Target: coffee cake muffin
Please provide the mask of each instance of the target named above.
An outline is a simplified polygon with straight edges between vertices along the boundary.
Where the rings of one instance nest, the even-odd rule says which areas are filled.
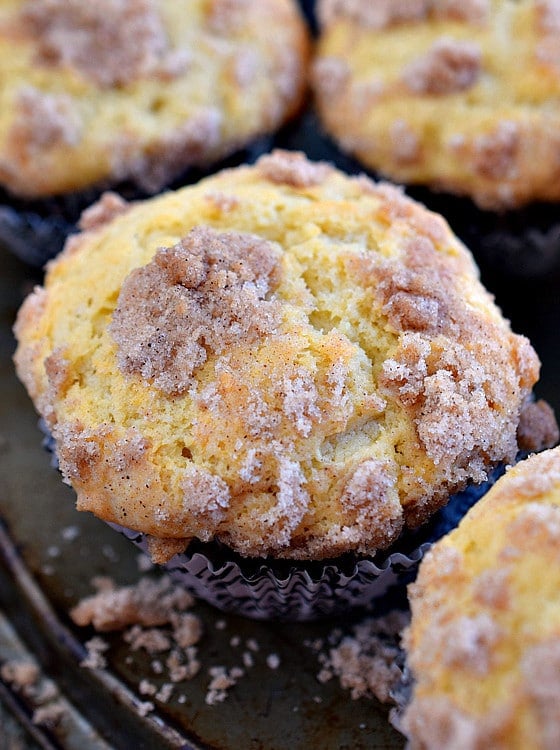
[[[560,60],[558,50],[560,11],[554,0],[429,0],[368,2],[364,0],[318,0],[318,13],[322,28],[314,70],[316,101],[324,125],[345,150],[369,167],[403,184],[421,184],[472,198],[482,209],[515,209],[533,201],[560,201]]]
[[[75,0],[19,0],[0,7],[0,71],[2,78],[0,130],[0,186],[5,190],[8,206],[13,203],[8,196],[29,200],[79,193],[89,189],[130,183],[145,193],[157,192],[190,167],[207,167],[275,130],[299,109],[304,95],[308,49],[308,32],[295,0],[264,0],[258,3],[236,0],[108,0],[88,4]]]
[[[470,749],[490,747],[500,750],[550,749],[560,746],[560,608],[557,596],[560,589],[560,448],[533,456],[510,470],[464,518],[457,529],[437,543],[422,561],[417,581],[409,589],[412,612],[412,621],[404,640],[415,681],[412,699],[405,714],[403,726],[410,739],[410,747],[425,750],[448,747]]]
[[[322,0],[316,5],[322,29],[313,73],[316,107],[323,130],[332,136],[324,140],[339,165],[352,171],[365,167],[407,186],[409,194],[449,220],[452,229],[473,252],[490,286],[505,273],[514,281],[560,274],[559,172],[560,74],[557,51],[560,22],[556,3],[545,0],[424,0],[381,2]]]
[[[396,187],[346,175],[324,163],[313,163],[297,152],[277,152],[261,157],[256,165],[227,170],[178,191],[130,205],[110,193],[83,215],[84,232],[71,238],[62,254],[50,263],[45,281],[25,302],[16,321],[18,373],[54,437],[62,474],[78,494],[78,508],[149,538],[152,555],[161,562],[184,550],[193,539],[218,542],[243,558],[319,561],[349,553],[365,557],[390,548],[406,527],[418,527],[469,482],[484,482],[491,467],[516,459],[519,428],[525,442],[535,436],[535,405],[528,402],[540,365],[528,339],[514,334],[481,284],[472,257],[441,218],[404,196]]]

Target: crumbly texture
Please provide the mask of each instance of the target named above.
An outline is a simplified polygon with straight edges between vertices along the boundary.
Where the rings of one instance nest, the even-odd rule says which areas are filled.
[[[403,678],[402,655],[400,644],[400,634],[409,621],[408,612],[396,610],[382,617],[367,618],[355,625],[350,633],[341,635],[339,630],[335,629],[329,636],[329,640],[334,642],[332,646],[318,655],[322,668],[316,677],[322,684],[337,676],[342,688],[349,691],[351,697],[354,701],[364,697],[374,698],[383,703],[393,703],[392,692]]]
[[[272,133],[299,109],[305,90],[309,52],[309,36],[295,0],[264,0],[255,4],[240,0],[105,0],[89,4],[78,0],[14,0],[0,8],[0,186],[17,195],[29,198],[56,195],[130,180],[146,191],[156,191],[189,167],[210,165],[262,135]]]
[[[413,695],[403,719],[403,727],[411,741],[411,749],[434,750],[448,746],[474,750],[490,747],[500,750],[552,750],[560,745],[560,608],[557,597],[560,586],[560,448],[531,457],[510,470],[466,516],[458,528],[435,545],[422,561],[417,581],[409,587],[412,619],[404,638],[408,662],[415,679]]]
[[[496,210],[512,209],[536,201],[559,201],[560,195],[560,57],[559,49],[560,10],[556,0],[337,0],[317,0],[321,31],[312,77],[316,103],[323,126],[345,150],[371,169],[404,184],[424,184],[434,189],[469,196],[482,208]]]
[[[252,166],[225,171],[191,187],[124,208],[112,199],[89,211],[88,230],[74,237],[62,255],[50,264],[45,283],[28,298],[18,315],[16,368],[54,436],[62,473],[78,494],[78,508],[150,535],[150,551],[161,563],[183,548],[190,537],[220,540],[243,555],[318,559],[353,550],[366,555],[390,546],[405,525],[418,526],[469,480],[484,481],[491,466],[515,460],[519,417],[538,375],[539,361],[526,338],[514,335],[480,282],[471,256],[441,219],[390,186],[347,176],[325,164],[311,164],[302,154],[275,152]]]

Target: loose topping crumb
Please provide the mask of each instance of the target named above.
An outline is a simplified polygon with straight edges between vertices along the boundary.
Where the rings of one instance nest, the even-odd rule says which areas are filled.
[[[100,632],[122,629],[133,624],[145,626],[163,625],[171,621],[176,614],[190,608],[193,603],[192,597],[180,587],[173,585],[168,577],[155,580],[146,577],[141,579],[137,585],[118,588],[110,579],[96,578],[93,582],[99,593],[84,599],[70,611],[70,616],[77,625],[84,626],[91,624]]]
[[[326,682],[334,677],[338,677],[342,688],[350,691],[351,698],[355,700],[364,697],[374,697],[383,702],[389,702],[391,691],[403,676],[402,666],[398,666],[402,656],[400,645],[400,634],[407,623],[409,616],[407,612],[396,610],[380,618],[367,618],[353,627],[351,635],[343,635],[335,629],[328,638],[336,644],[325,653],[321,652],[318,657],[322,667],[316,678],[321,682]],[[321,648],[321,644],[315,644],[315,650]]]
[[[403,81],[412,92],[419,94],[444,95],[453,93],[467,89],[475,84],[481,72],[481,52],[479,46],[473,42],[456,40],[444,37],[436,41],[427,53],[408,65],[403,74]]]
[[[166,393],[176,395],[184,393],[191,383],[193,373],[206,362],[209,355],[221,353],[241,341],[246,345],[257,341],[260,337],[274,332],[279,322],[279,307],[277,302],[265,299],[277,282],[279,250],[273,245],[250,234],[220,233],[207,227],[196,227],[175,246],[158,250],[153,262],[132,272],[123,284],[110,330],[119,347],[118,358],[120,368],[128,375],[138,374]]]

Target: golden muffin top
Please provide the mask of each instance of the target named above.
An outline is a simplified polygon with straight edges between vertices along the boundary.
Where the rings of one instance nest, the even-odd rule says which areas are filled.
[[[343,148],[372,169],[405,184],[421,184],[470,197],[483,208],[498,209],[515,208],[533,201],[559,201],[560,193],[560,9],[556,0],[350,0],[317,0],[321,31],[313,75],[316,102],[323,124]]]
[[[405,639],[409,662],[416,680],[412,701],[405,715],[405,726],[411,738],[411,748],[461,747],[465,750],[491,747],[500,750],[550,749],[560,746],[560,548],[560,447],[534,456],[512,468],[466,516],[458,528],[437,543],[422,562],[417,582],[410,587],[412,621]]]
[[[526,338],[514,334],[481,284],[472,257],[441,218],[404,196],[396,187],[346,175],[323,163],[313,163],[297,152],[274,152],[250,166],[227,170],[181,190],[130,205],[110,193],[83,215],[81,234],[71,237],[63,253],[49,265],[45,281],[23,304],[15,328],[19,343],[15,359],[20,376],[56,439],[61,469],[78,494],[78,507],[114,522],[184,546],[189,538],[219,539],[244,555],[321,558],[352,550],[368,555],[391,544],[404,526],[420,524],[468,480],[483,481],[490,466],[515,458],[520,412],[535,415],[535,405],[524,409],[540,365]],[[532,432],[531,420],[524,419],[525,441]]]
[[[0,5],[0,185],[13,193],[27,197],[42,197],[130,179],[149,192],[156,191],[187,167],[210,164],[264,134],[274,131],[300,105],[305,85],[308,45],[307,30],[294,0],[147,0],[4,0]]]

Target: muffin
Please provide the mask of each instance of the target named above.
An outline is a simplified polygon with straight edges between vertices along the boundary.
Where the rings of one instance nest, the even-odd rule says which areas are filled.
[[[544,0],[491,0],[386,2],[319,0],[317,8],[321,29],[313,75],[316,106],[323,126],[341,148],[368,168],[404,185],[428,187],[420,198],[458,222],[451,225],[469,243],[483,233],[484,256],[513,256],[514,264],[532,266],[519,247],[519,232],[527,226],[537,231],[522,233],[522,241],[537,270],[547,269],[560,251],[556,210],[546,204],[560,201],[560,66],[557,41],[560,30],[560,14],[555,2]],[[432,194],[435,190],[467,198],[462,201],[443,201]],[[508,220],[496,216],[505,212]]]
[[[83,232],[70,238],[63,253],[49,264],[45,282],[24,301],[15,326],[17,371],[54,438],[63,476],[77,492],[77,506],[140,537],[158,562],[167,562],[194,541],[218,542],[227,557],[312,562],[352,555],[354,560],[391,549],[406,529],[420,526],[470,482],[484,482],[493,466],[514,461],[519,447],[517,435],[540,442],[550,409],[529,401],[540,365],[528,339],[514,334],[480,281],[473,259],[442,218],[404,196],[397,188],[344,174],[325,163],[312,163],[301,153],[276,151],[252,165],[226,170],[180,190],[133,204],[109,193],[82,217]]]
[[[557,748],[560,744],[560,608],[557,595],[560,588],[560,448],[535,455],[511,469],[465,517],[458,528],[435,545],[422,562],[416,582],[409,589],[413,619],[405,635],[405,645],[415,682],[411,701],[404,715],[403,727],[409,737],[411,748],[461,747],[466,750],[487,747],[511,750]]]
[[[87,4],[74,0],[21,0],[7,4],[0,11],[0,70],[2,77],[0,132],[0,183],[7,206],[39,213],[45,199],[78,194],[108,186],[129,185],[145,194],[157,192],[190,167],[208,167],[270,134],[297,111],[304,97],[308,46],[308,30],[294,0],[265,0],[256,4],[240,0],[108,0]],[[46,217],[49,209],[76,220],[71,204],[50,201],[43,209]]]

